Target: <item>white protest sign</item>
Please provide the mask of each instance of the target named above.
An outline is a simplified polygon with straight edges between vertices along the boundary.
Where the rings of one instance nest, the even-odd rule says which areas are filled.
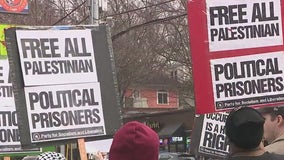
[[[55,140],[75,138],[79,136],[83,137],[90,136],[106,135],[102,104],[100,87],[100,83],[83,83],[85,84],[62,85],[32,87],[25,87],[25,95],[27,99],[27,110],[29,125],[31,140],[33,142],[41,142]]]
[[[12,83],[10,82],[9,75],[9,68],[8,59],[0,59],[0,107],[15,107],[15,105],[12,88]]]
[[[21,145],[25,147],[44,146],[47,144],[69,143],[65,140],[90,137],[96,137],[101,140],[107,135],[113,135],[121,124],[121,120],[117,89],[117,83],[109,31],[108,27],[103,24],[98,27],[70,26],[63,27],[65,30],[55,30],[59,27],[22,27],[12,28],[5,30],[6,41],[12,81],[18,120],[21,139]]]
[[[0,107],[0,124],[1,128],[0,133],[0,149],[1,147],[0,152],[4,147],[8,148],[8,146],[15,146],[20,147],[20,143],[19,138],[20,140],[19,132],[17,124],[17,117],[15,109],[15,107]]]
[[[22,149],[20,141],[20,136],[18,127],[17,116],[14,99],[12,88],[12,83],[10,82],[9,73],[9,68],[8,59],[0,59],[0,128],[1,126],[0,133],[0,154],[15,153],[32,152],[36,151],[36,152],[40,151],[40,148],[26,149]]]
[[[3,151],[12,149],[20,148],[20,144],[19,137],[20,139],[17,123],[17,117],[15,109],[15,104],[12,89],[12,85],[10,81],[9,83],[9,68],[8,59],[0,59],[0,124],[1,128],[0,133],[0,152]]]
[[[211,52],[229,50],[260,47],[281,45],[283,44],[282,29],[282,24],[281,9],[280,0],[222,0],[206,0],[207,16],[208,37],[209,45],[209,49]]]
[[[0,154],[17,153],[23,153],[27,152],[31,153],[34,152],[38,152],[42,150],[40,148],[36,148],[24,149],[21,147],[19,130],[18,127],[17,114],[15,108],[15,106],[10,106],[12,107],[0,107],[0,128],[1,126],[0,133]]]
[[[40,85],[62,84],[75,83],[98,82],[97,76],[96,65],[94,56],[93,43],[90,29],[86,29],[84,30],[17,30],[16,33],[19,51],[21,67],[22,69],[25,86]]]
[[[86,152],[89,153],[95,153],[99,151],[104,152],[109,152],[110,150],[110,149],[113,139],[106,139],[102,140],[98,140],[85,142]]]
[[[213,87],[214,95],[214,101],[217,109],[221,109],[228,108],[234,106],[253,105],[270,102],[272,103],[282,101],[284,100],[284,72],[284,52],[274,52],[270,53],[250,55],[228,58],[216,59],[210,60]]]
[[[217,156],[225,157],[229,152],[229,146],[228,141],[225,134],[225,122],[227,118],[228,114],[226,113],[215,113],[211,114],[205,114],[204,117],[202,129],[201,133],[201,137],[198,151],[201,153]]]

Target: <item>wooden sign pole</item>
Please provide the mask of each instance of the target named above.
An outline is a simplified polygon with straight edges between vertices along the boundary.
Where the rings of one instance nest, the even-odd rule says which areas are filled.
[[[79,151],[80,155],[80,159],[83,160],[88,160],[85,146],[85,142],[83,138],[81,138],[77,140]]]

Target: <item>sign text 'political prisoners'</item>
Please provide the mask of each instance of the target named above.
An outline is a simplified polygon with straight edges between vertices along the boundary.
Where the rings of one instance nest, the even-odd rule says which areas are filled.
[[[96,107],[100,104],[95,98],[95,90],[92,88],[88,89],[76,89],[64,90],[52,91],[30,92],[28,94],[30,109],[32,111],[40,110],[44,110],[44,112],[37,112],[31,114],[32,123],[32,127],[35,128],[37,124],[40,124],[41,128],[60,127],[60,126],[77,125],[98,123],[101,121],[100,114],[100,110]],[[60,108],[66,108],[66,110],[59,111]],[[85,108],[85,107],[94,106],[91,108]],[[71,110],[68,108],[76,108]]]

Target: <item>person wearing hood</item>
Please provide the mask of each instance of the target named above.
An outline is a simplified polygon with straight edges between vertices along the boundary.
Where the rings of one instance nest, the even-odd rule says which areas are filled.
[[[159,138],[156,132],[144,124],[136,121],[132,121],[127,123],[120,128],[115,134],[110,148],[109,155],[109,160],[158,160],[159,154]],[[96,160],[104,160],[103,156],[99,151],[96,156]]]

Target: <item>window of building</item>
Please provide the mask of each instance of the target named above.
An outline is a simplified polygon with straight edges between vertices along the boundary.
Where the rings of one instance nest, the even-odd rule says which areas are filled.
[[[140,97],[140,91],[138,90],[134,90],[133,93],[133,98],[135,99],[139,99]]]
[[[178,76],[177,71],[178,70],[175,70],[170,72],[170,77],[173,79],[177,79]]]
[[[157,100],[158,104],[168,104],[168,92],[165,90],[158,90],[157,93]]]

